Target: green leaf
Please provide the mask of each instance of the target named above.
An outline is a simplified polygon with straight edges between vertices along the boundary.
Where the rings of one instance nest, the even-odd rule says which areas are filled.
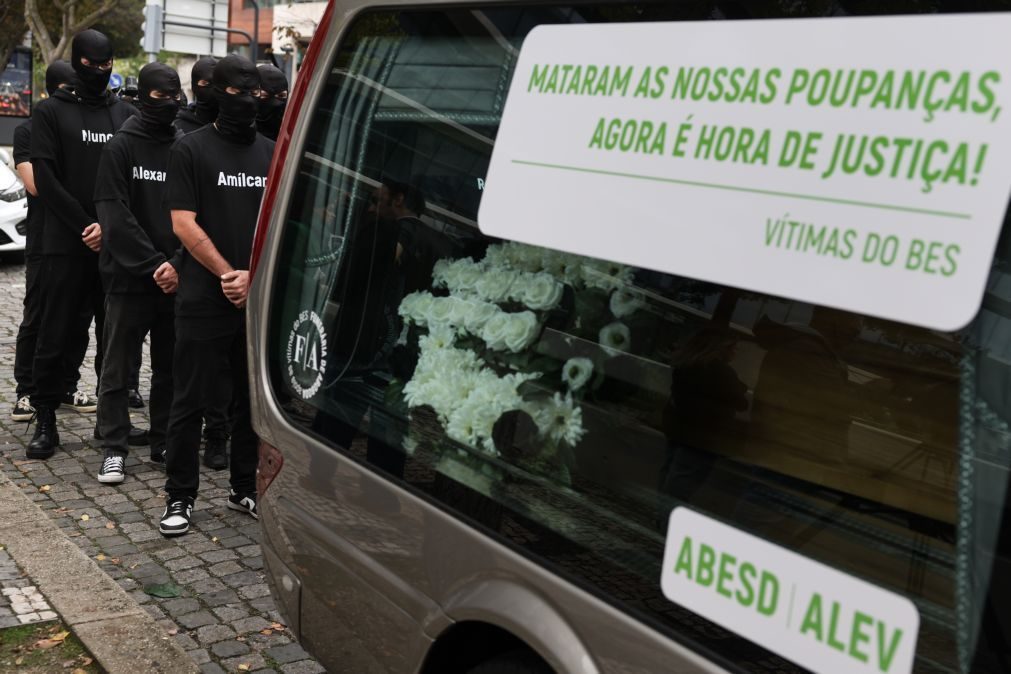
[[[169,582],[164,584],[152,584],[148,585],[143,588],[145,593],[151,596],[161,598],[173,598],[180,597],[182,593],[181,588],[173,583]]]

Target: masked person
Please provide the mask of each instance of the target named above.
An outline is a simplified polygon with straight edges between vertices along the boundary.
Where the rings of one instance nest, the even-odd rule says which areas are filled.
[[[45,209],[42,274],[43,280],[43,309],[33,368],[35,390],[30,400],[36,411],[36,431],[26,451],[29,458],[43,459],[51,457],[60,443],[54,414],[65,398],[63,356],[81,337],[74,333],[79,329],[81,308],[96,315],[97,354],[95,359],[96,371],[100,376],[104,311],[97,253],[101,246],[101,226],[97,218],[93,198],[98,165],[105,145],[126,120],[140,111],[118,100],[107,88],[113,64],[112,46],[106,36],[96,30],[86,30],[73,38],[71,63],[76,75],[73,98],[57,94],[38,105],[34,113],[31,146],[31,158],[38,192]]]
[[[228,363],[233,390],[229,507],[256,516],[255,474],[257,465],[257,442],[251,427],[244,309],[248,290],[248,264],[259,207],[275,143],[256,132],[255,120],[260,83],[256,67],[245,57],[230,54],[216,65],[212,80],[219,111],[215,122],[183,137],[171,149],[166,197],[175,233],[185,247],[176,302],[176,344],[174,364],[174,394],[166,443],[167,503],[158,528],[164,535],[178,535],[187,532],[199,482],[199,446],[201,417],[207,407],[221,363]]]
[[[204,434],[205,444],[203,464],[212,469],[219,470],[226,468],[228,464],[227,448],[228,436],[228,410],[231,397],[231,387],[226,371],[217,378],[217,384],[213,398],[208,401],[204,422]],[[213,57],[204,57],[196,61],[191,70],[191,82],[195,100],[193,105],[181,109],[175,125],[185,133],[190,133],[214,121],[217,116],[218,109],[211,82],[217,59]]]
[[[42,264],[42,233],[44,222],[43,206],[38,200],[30,154],[32,121],[30,118],[14,129],[13,152],[15,167],[27,190],[25,291],[22,320],[17,334],[14,367],[16,386],[16,402],[12,410],[12,419],[16,421],[30,421],[35,411],[30,402],[30,396],[34,390],[33,365],[42,310],[41,268]],[[75,395],[80,375],[79,371],[88,346],[88,329],[91,319],[86,312],[81,316],[82,324],[74,332],[80,339],[63,355],[64,391],[70,391],[70,402],[95,402],[84,394]],[[72,84],[75,74],[68,60],[57,60],[46,69],[46,90],[50,97],[59,95],[75,101]]]
[[[176,126],[185,133],[190,133],[216,120],[218,110],[211,84],[214,68],[218,61],[213,57],[204,57],[197,60],[191,70],[191,84],[195,99],[194,103],[189,106],[181,108],[176,121]]]
[[[259,98],[256,123],[258,131],[270,139],[276,141],[284,115],[288,97],[288,81],[282,71],[273,65],[263,64],[258,67],[261,80],[261,94]]]
[[[182,253],[168,210],[162,206],[171,145],[182,133],[173,124],[178,112],[181,87],[177,73],[165,64],[150,63],[141,68],[138,85],[140,116],[127,120],[106,147],[99,166],[95,194],[96,209],[104,230],[99,265],[106,293],[105,354],[99,392],[99,423],[105,455],[97,477],[101,483],[118,483],[124,481],[129,429],[129,390],[133,356],[150,331],[151,370],[150,426],[151,461],[163,464],[164,441],[173,392],[172,363],[175,336],[173,305]]]

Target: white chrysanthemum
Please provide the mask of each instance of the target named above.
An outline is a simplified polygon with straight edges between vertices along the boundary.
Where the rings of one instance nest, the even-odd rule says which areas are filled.
[[[632,268],[616,263],[598,260],[587,260],[583,262],[581,269],[582,279],[587,287],[610,291],[621,289],[631,284],[633,277],[633,272]]]
[[[590,379],[593,373],[593,363],[589,358],[581,357],[576,357],[568,360],[564,365],[562,371],[562,378],[571,391],[576,391],[583,387]]]
[[[612,351],[628,351],[630,348],[631,337],[629,328],[623,323],[619,322],[614,322],[605,326],[600,330],[599,337],[599,343],[606,349]]]
[[[419,348],[423,350],[436,349],[444,349],[452,347],[455,341],[456,336],[455,332],[450,326],[437,324],[432,326],[429,330],[428,334],[419,339]]]
[[[550,274],[546,273],[527,274],[523,280],[521,293],[516,292],[515,287],[513,297],[530,308],[536,310],[550,310],[556,307],[562,298],[563,285]]]
[[[556,392],[552,398],[536,407],[533,415],[541,433],[555,441],[564,441],[574,448],[585,433],[582,423],[582,417],[580,405],[574,403],[570,393],[563,397]]]
[[[504,268],[510,265],[509,260],[507,255],[505,246],[502,244],[492,244],[487,247],[482,263],[486,269]]]
[[[616,318],[623,318],[633,313],[643,306],[643,303],[637,295],[632,293],[625,289],[619,289],[612,294],[609,302],[609,306],[612,313]]]

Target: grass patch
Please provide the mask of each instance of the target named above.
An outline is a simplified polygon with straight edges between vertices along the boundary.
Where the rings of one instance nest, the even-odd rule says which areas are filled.
[[[49,674],[55,672],[67,672],[73,674],[103,674],[104,670],[97,664],[77,638],[61,623],[46,622],[15,627],[0,630],[0,672],[14,671],[26,674]]]

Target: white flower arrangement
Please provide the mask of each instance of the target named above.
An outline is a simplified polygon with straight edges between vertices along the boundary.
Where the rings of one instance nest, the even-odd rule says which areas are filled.
[[[528,400],[519,392],[525,382],[541,377],[544,373],[530,370],[529,360],[506,355],[526,353],[539,337],[546,315],[561,303],[567,284],[574,292],[592,290],[591,307],[601,291],[616,321],[601,328],[598,337],[603,352],[612,355],[630,350],[631,330],[622,320],[644,306],[640,298],[629,290],[634,270],[623,265],[512,242],[489,245],[482,259],[439,260],[433,268],[433,287],[444,291],[440,297],[428,292],[415,292],[403,298],[398,310],[405,323],[423,329],[418,339],[419,355],[412,378],[404,385],[403,396],[409,408],[432,406],[449,438],[491,454],[499,454],[492,436],[495,425],[507,412],[520,410],[530,414],[549,453],[562,442],[574,448],[585,435],[580,402],[594,376],[594,360],[588,357],[572,357],[562,365],[560,376],[567,391],[546,397],[544,391],[531,390]],[[506,311],[499,305],[522,305],[523,311]],[[575,316],[575,330],[580,330],[582,316]],[[497,374],[510,368],[519,371],[504,375]],[[490,366],[499,359],[498,372]]]
[[[563,367],[562,372],[562,378],[568,387],[570,391],[577,391],[587,384],[593,373],[593,362],[589,358],[581,357],[576,357],[568,360]]]
[[[605,326],[600,330],[599,337],[599,343],[604,349],[610,353],[628,351],[631,343],[631,335],[628,326],[620,322],[614,322]]]

